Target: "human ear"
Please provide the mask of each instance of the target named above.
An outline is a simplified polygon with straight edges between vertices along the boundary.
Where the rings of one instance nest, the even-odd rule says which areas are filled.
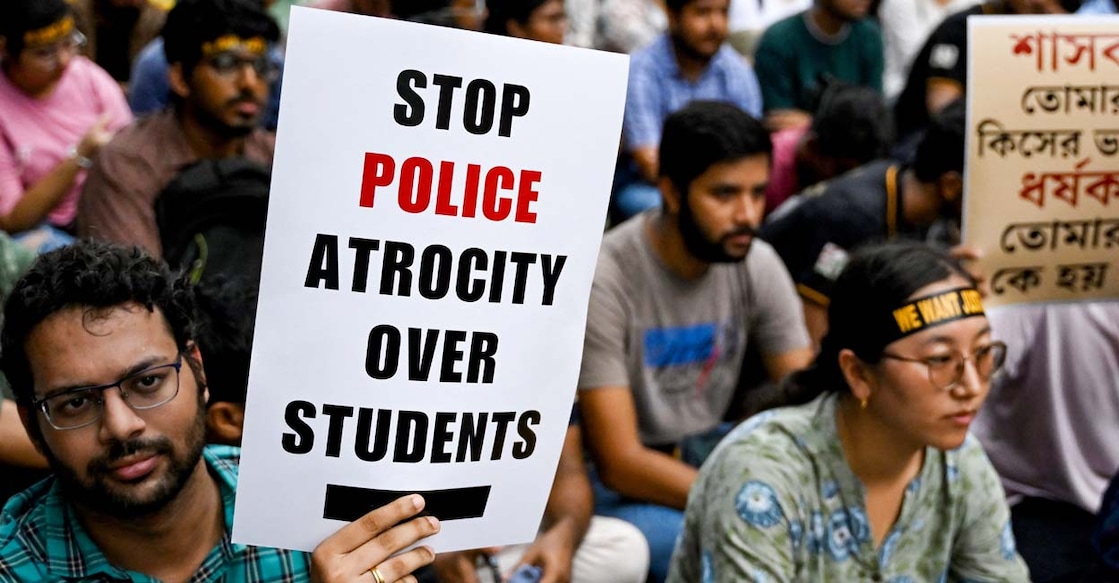
[[[948,202],[953,203],[957,203],[962,195],[963,183],[961,173],[952,171],[945,174],[940,177],[938,181],[942,197]]]
[[[838,356],[840,369],[853,396],[860,402],[870,399],[874,383],[872,373],[867,365],[851,349],[842,349]]]
[[[662,196],[664,210],[669,214],[678,214],[681,204],[681,194],[671,179],[665,176],[661,176],[658,180],[657,184]]]
[[[242,437],[244,418],[244,408],[242,404],[220,401],[210,404],[206,412],[206,421],[208,438],[208,442],[240,446]]]
[[[168,77],[172,92],[181,98],[187,98],[190,94],[190,88],[183,71],[182,63],[173,63],[168,70]]]

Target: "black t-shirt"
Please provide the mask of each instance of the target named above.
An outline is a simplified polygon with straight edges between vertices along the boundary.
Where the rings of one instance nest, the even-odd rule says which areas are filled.
[[[919,233],[902,222],[901,200],[898,185],[900,166],[893,161],[878,161],[867,164],[833,180],[817,185],[789,200],[768,219],[761,229],[760,236],[774,247],[789,271],[802,297],[820,305],[827,305],[832,283],[846,264],[850,252],[863,244],[883,241],[899,236],[919,238]]]
[[[967,62],[967,16],[994,12],[991,4],[981,4],[949,16],[935,29],[913,61],[906,85],[895,105],[895,118],[898,136],[902,138],[924,128],[929,120],[926,97],[929,83],[934,80],[955,83],[966,90]]]

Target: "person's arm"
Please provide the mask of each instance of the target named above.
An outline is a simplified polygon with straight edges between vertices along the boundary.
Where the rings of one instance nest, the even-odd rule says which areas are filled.
[[[20,419],[16,405],[13,401],[6,399],[0,399],[0,463],[32,468],[47,468],[46,460],[37,450],[27,433]]]
[[[638,56],[633,61],[629,75],[623,125],[623,149],[631,155],[638,167],[642,178],[651,183],[655,183],[658,176],[658,150],[661,134],[662,119],[661,114],[662,109],[661,94],[655,74],[647,70],[646,58]]]
[[[969,435],[963,447],[948,454],[950,463],[953,456],[958,456],[960,503],[964,505],[964,515],[953,545],[949,570],[952,580],[998,581],[1024,582],[1029,580],[1027,566],[1017,552],[1010,522],[1010,514],[999,478],[976,439]]]
[[[817,353],[828,328],[827,307],[809,299],[802,295],[801,300],[802,309],[804,316],[806,326],[811,342],[812,350]]]
[[[600,476],[606,486],[625,496],[683,510],[687,501],[688,493],[697,474],[695,469],[671,456],[647,447],[640,441],[637,416],[631,392],[628,387],[603,387],[581,391],[579,403],[589,450],[593,457]]]
[[[439,531],[438,521],[432,517],[415,517],[424,507],[424,499],[417,495],[410,495],[374,510],[343,527],[319,544],[311,554],[311,581],[316,583],[371,582],[375,580],[370,572],[375,567],[386,582],[416,581],[410,574],[417,569],[431,563],[434,557],[432,549],[426,546],[419,546],[406,552],[396,554],[411,545]]]
[[[805,368],[811,363],[815,353],[811,347],[807,346],[775,354],[762,354],[763,363],[771,380],[778,383],[791,373]]]
[[[656,184],[658,179],[659,169],[658,148],[651,146],[632,149],[631,155],[637,167],[642,178],[648,182]]]
[[[797,494],[800,488],[811,488],[814,479],[800,470],[809,466],[792,451],[774,449],[779,440],[768,440],[766,445],[759,445],[748,440],[729,444],[722,452],[708,460],[687,507],[684,529],[677,545],[668,579],[669,583],[761,581],[787,583],[798,580],[793,550],[812,536],[812,526],[802,519]]]
[[[73,186],[75,179],[83,169],[79,163],[79,159],[93,159],[102,146],[111,139],[112,134],[107,128],[111,121],[106,114],[94,123],[75,147],[76,156],[67,157],[52,170],[21,193],[15,195],[17,199],[7,212],[0,214],[0,229],[9,233],[17,233],[33,228],[43,221],[50,212]],[[0,167],[4,174],[14,173],[14,154],[4,147],[0,153]],[[11,185],[6,185],[5,189],[12,189]]]
[[[930,116],[934,116],[950,104],[963,96],[963,88],[961,84],[950,79],[938,78],[930,78],[927,84],[926,93],[926,106]]]
[[[593,494],[582,453],[582,443],[579,426],[571,425],[567,431],[555,477],[544,514],[543,531],[520,559],[520,565],[529,564],[541,567],[542,571],[541,583],[567,583],[571,580],[573,558],[587,531],[593,512]]]

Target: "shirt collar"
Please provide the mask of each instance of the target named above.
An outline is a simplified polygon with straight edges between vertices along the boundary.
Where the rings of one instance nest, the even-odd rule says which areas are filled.
[[[155,580],[142,574],[127,571],[114,566],[107,559],[78,521],[71,505],[64,500],[58,480],[52,479],[52,483],[42,502],[44,551],[46,567],[51,574],[63,579],[86,579],[98,574],[103,574],[114,580],[128,580],[138,582],[151,582]],[[233,522],[236,481],[235,463],[220,454],[221,447],[208,446],[203,449],[203,458],[210,474],[218,484],[221,496],[226,526],[220,545],[222,555],[229,557],[245,552],[248,546],[239,544],[233,544],[230,539],[230,526]]]
[[[674,79],[684,79],[677,60],[670,34],[666,32],[657,39],[652,49],[667,73]],[[706,76],[714,69],[722,67],[728,58],[735,58],[733,54],[729,54],[725,41],[708,63],[700,75],[700,79]]]

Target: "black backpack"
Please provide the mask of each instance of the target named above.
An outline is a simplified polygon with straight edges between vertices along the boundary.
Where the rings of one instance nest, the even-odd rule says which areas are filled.
[[[203,160],[185,167],[161,192],[155,201],[155,213],[165,259],[171,266],[188,272],[193,283],[219,276],[228,279],[243,278],[253,283],[259,283],[270,180],[270,171],[260,164],[241,158],[228,158],[219,160]]]

